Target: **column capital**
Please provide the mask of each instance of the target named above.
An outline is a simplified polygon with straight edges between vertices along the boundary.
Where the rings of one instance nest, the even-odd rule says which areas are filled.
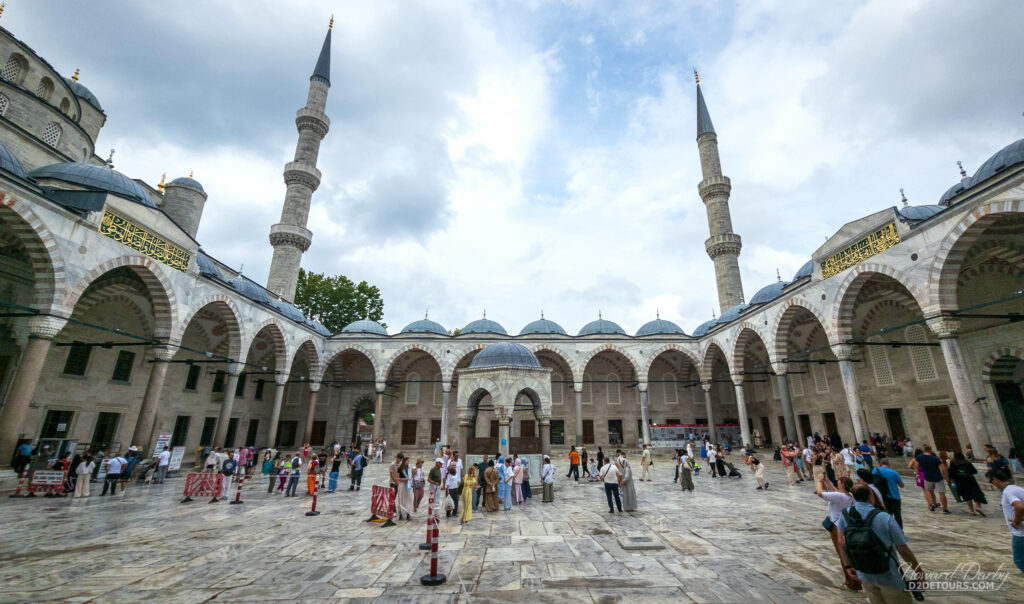
[[[54,339],[67,323],[67,319],[51,316],[41,316],[37,315],[29,318],[27,324],[29,337],[40,339]]]
[[[311,392],[316,393],[320,390],[321,386],[321,382],[310,382],[309,384],[309,388]]]
[[[574,391],[578,393],[582,393],[583,387],[583,383],[581,382],[576,382],[578,383],[574,383],[573,387]]]
[[[474,422],[474,415],[472,409],[466,408],[460,408],[458,411],[458,420],[460,425],[472,425]]]
[[[286,374],[275,374],[274,378],[274,382],[279,386],[283,386],[288,383],[290,376]]]
[[[958,337],[961,326],[961,321],[957,319],[945,317],[937,317],[932,319],[927,320],[927,324],[930,330],[940,339],[946,339]]]
[[[383,393],[385,390],[387,385],[385,381],[377,381],[375,385],[376,392],[379,394]]]
[[[236,362],[234,363],[228,363],[226,371],[229,375],[238,377],[244,369],[244,364]]]
[[[735,386],[741,386],[744,382],[745,375],[741,373],[736,373],[731,376],[733,382]]]
[[[546,426],[550,427],[551,422],[551,418],[549,414],[548,416],[539,416],[538,420],[541,426]]]
[[[648,388],[648,383],[645,379],[644,381],[639,381],[637,387],[640,392],[647,392]]]
[[[787,371],[788,367],[787,366],[788,364],[784,362],[772,362],[772,368],[776,375],[785,375]]]
[[[839,344],[831,346],[833,352],[839,361],[844,361],[849,360],[853,357],[854,345],[848,344]]]
[[[448,393],[451,391],[452,387],[452,382],[450,381],[443,381],[442,384],[442,388],[443,392]]]
[[[701,382],[700,384],[703,390],[707,393],[711,391],[712,387],[712,383],[709,381],[705,382]]]
[[[161,362],[168,362],[172,360],[176,353],[176,350],[167,346],[157,346],[149,350],[153,357],[153,360]]]

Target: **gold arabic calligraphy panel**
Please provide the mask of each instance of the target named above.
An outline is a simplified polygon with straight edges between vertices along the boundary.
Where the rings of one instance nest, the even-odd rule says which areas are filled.
[[[100,233],[156,260],[178,270],[183,272],[187,271],[191,255],[185,250],[140,226],[118,215],[105,210],[100,229]]]
[[[883,251],[900,243],[900,237],[894,222],[890,223],[876,230],[860,240],[821,262],[822,277],[826,279]]]

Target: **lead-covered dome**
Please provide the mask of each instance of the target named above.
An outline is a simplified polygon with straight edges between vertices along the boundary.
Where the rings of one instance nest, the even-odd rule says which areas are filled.
[[[742,311],[749,307],[749,304],[739,304],[728,309],[721,314],[717,320],[717,323],[724,324],[737,319]]]
[[[685,335],[681,327],[671,321],[663,320],[660,317],[645,324],[637,331],[636,336],[640,337],[645,336],[661,334],[674,334]]]
[[[111,193],[152,208],[157,207],[147,191],[142,186],[123,174],[106,166],[102,166],[78,162],[70,162],[49,165],[38,168],[29,173],[32,178],[41,179],[51,179],[101,190]]]
[[[971,178],[971,185],[977,184],[1001,171],[1005,169],[1024,162],[1024,139],[1020,139],[1008,145],[994,154],[982,164]]]
[[[103,110],[98,99],[87,87],[76,81],[70,78],[64,78],[64,80],[75,95],[77,97],[88,102],[98,110],[102,112]]]
[[[227,280],[230,285],[243,296],[252,300],[266,304],[270,304],[271,300],[267,291],[255,283],[242,276],[238,276]]]
[[[485,315],[484,318],[470,322],[461,330],[460,335],[464,334],[481,333],[489,333],[503,335],[508,335],[506,331],[501,325],[494,321],[487,319]]]
[[[809,260],[801,267],[793,277],[792,282],[794,282],[802,278],[809,277],[812,275],[814,266],[814,260]]]
[[[28,175],[20,161],[0,142],[0,168],[15,175],[20,178],[25,179]]]
[[[587,324],[580,330],[578,335],[581,336],[599,334],[620,334],[625,335],[624,331],[617,323],[600,318]]]
[[[343,333],[368,333],[382,335],[388,335],[386,329],[378,323],[368,319],[362,319],[351,323],[345,326],[342,330]]]
[[[444,327],[437,323],[427,318],[425,318],[411,323],[401,330],[401,333],[431,333],[441,335],[448,335],[448,334]]]
[[[698,326],[693,332],[693,337],[701,337],[707,334],[711,328],[718,322],[715,318],[705,322]]]
[[[172,185],[178,185],[191,187],[205,193],[203,186],[196,180],[190,177],[180,177],[174,179],[167,184]]]
[[[919,205],[917,206],[905,206],[897,210],[898,214],[905,220],[913,222],[919,222],[931,217],[941,212],[947,208],[941,205]]]
[[[521,331],[519,335],[540,334],[550,334],[567,335],[564,329],[558,324],[542,317],[542,318],[534,321],[526,325]]]
[[[302,311],[292,303],[282,300],[273,299],[268,303],[283,315],[292,320],[301,323],[305,321],[305,317]]]
[[[539,361],[535,355],[523,345],[512,342],[498,342],[486,346],[475,356],[470,364],[470,368],[503,367],[537,368],[541,368]]]
[[[214,277],[218,279],[222,279],[222,275],[219,269],[211,258],[201,251],[198,254],[196,259],[198,268],[201,275],[205,276]]]
[[[751,297],[750,304],[761,304],[769,302],[778,298],[782,295],[786,282],[778,281],[762,288]]]

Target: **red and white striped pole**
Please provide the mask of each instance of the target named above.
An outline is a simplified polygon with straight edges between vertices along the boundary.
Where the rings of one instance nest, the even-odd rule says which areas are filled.
[[[317,497],[319,489],[320,478],[322,478],[322,473],[314,482],[314,487],[312,503],[311,510],[305,513],[306,516],[315,516],[320,514],[320,512],[316,510]]]
[[[419,545],[419,549],[428,551],[432,549],[432,532],[433,522],[435,521],[434,508],[434,495],[438,487],[431,485],[428,503],[428,512],[427,535],[426,542]]]
[[[22,495],[21,492],[25,485],[25,482],[28,476],[29,468],[27,464],[21,474],[19,478],[19,482],[15,493],[10,495],[11,498],[24,497],[29,495]]]
[[[243,472],[238,475],[238,483],[236,492],[236,496],[234,500],[229,502],[231,504],[242,504],[245,502],[240,499],[240,495],[246,476]]]
[[[438,573],[438,556],[439,534],[438,522],[431,509],[428,522],[428,542],[430,546],[430,574],[421,576],[421,584],[427,586],[437,586],[446,583],[446,575]]]

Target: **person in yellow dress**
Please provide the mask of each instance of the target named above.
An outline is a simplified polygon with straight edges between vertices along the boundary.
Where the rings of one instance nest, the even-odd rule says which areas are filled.
[[[463,480],[463,487],[461,495],[462,500],[461,503],[460,524],[464,524],[472,519],[472,512],[473,490],[480,488],[477,479],[477,466],[470,464]]]

